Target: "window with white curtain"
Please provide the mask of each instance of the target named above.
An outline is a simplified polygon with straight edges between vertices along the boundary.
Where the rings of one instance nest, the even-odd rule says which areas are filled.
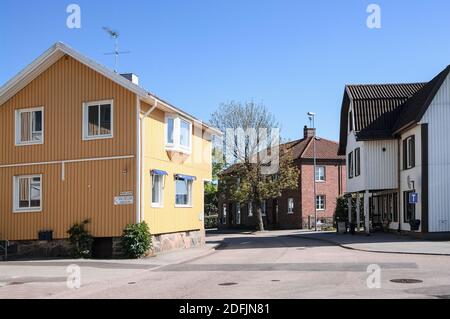
[[[152,206],[161,207],[163,206],[163,191],[164,175],[154,174],[152,176]]]
[[[16,145],[42,144],[44,139],[44,114],[43,107],[38,108],[34,108],[18,110],[16,112],[16,133],[15,139]]]
[[[288,214],[293,214],[294,212],[294,199],[292,198],[288,198]]]
[[[29,211],[41,211],[42,205],[41,175],[33,175],[31,176],[18,176],[14,177],[14,212]]]
[[[166,149],[171,150],[182,152],[190,152],[192,145],[192,123],[176,115],[166,115]]]

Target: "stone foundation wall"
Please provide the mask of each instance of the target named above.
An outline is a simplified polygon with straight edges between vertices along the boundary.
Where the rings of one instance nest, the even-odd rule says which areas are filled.
[[[42,241],[35,240],[29,241],[9,241],[8,256],[11,258],[17,257],[26,258],[46,258],[50,257],[59,258],[66,258],[70,257],[71,251],[71,246],[68,240],[60,239],[62,240]]]
[[[152,253],[157,254],[163,252],[180,249],[200,247],[204,246],[205,242],[205,230],[193,230],[191,231],[179,232],[166,234],[156,235],[152,237]]]
[[[71,258],[71,245],[68,239],[57,239],[50,241],[11,241],[8,250],[8,259],[22,259],[45,258]],[[192,248],[205,246],[205,230],[193,230],[184,232],[156,235],[152,236],[152,248],[148,255],[157,254],[163,252],[175,250]],[[121,238],[117,237],[112,238],[112,258],[124,258],[125,255],[121,245]]]

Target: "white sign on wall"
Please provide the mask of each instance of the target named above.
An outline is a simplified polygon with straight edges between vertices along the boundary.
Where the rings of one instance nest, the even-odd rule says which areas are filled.
[[[120,196],[116,196],[114,199],[114,205],[118,206],[119,205],[132,205],[134,202],[134,196],[132,195],[125,195]]]

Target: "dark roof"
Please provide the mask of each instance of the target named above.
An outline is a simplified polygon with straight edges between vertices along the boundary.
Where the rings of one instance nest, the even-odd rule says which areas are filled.
[[[280,145],[280,152],[281,156],[287,151],[291,151],[292,156],[294,160],[298,160],[305,159],[309,160],[314,158],[314,150],[312,141],[313,137],[307,137],[305,138],[296,140],[285,143]],[[342,163],[345,163],[345,156],[341,156],[337,154],[338,148],[338,143],[324,138],[316,137],[316,160],[335,160],[342,161]],[[226,175],[238,171],[243,164],[241,163],[236,163],[227,168],[220,173],[220,175]]]
[[[333,141],[328,140],[324,138],[316,137],[316,158],[319,160],[345,160],[345,157],[339,156],[337,152],[339,144]],[[312,137],[308,137],[308,138],[300,140],[298,144],[290,148],[293,150],[293,155],[294,159],[314,159],[314,149],[312,141]]]
[[[450,65],[438,75],[428,83],[382,84],[356,85],[347,85],[345,89],[341,110],[341,116],[340,137],[338,153],[341,155],[345,154],[345,148],[347,143],[348,113],[351,102],[353,102],[354,118],[355,123],[354,127],[357,140],[389,139],[394,138],[396,133],[414,123],[419,121],[425,112],[447,76],[450,72]]]
[[[412,124],[412,123],[420,121],[425,112],[428,108],[434,98],[436,94],[448,75],[450,71],[450,66],[449,66],[440,73],[417,92],[401,106],[400,111],[401,111],[395,124],[392,130],[395,133]]]

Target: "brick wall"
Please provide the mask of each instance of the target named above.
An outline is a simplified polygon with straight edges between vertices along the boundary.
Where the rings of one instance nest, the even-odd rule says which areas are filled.
[[[308,216],[314,216],[314,209],[313,164],[308,162],[303,162],[295,161],[300,170],[298,188],[294,190],[287,190],[283,192],[282,196],[275,201],[271,200],[267,200],[267,215],[263,217],[266,228],[297,229],[308,227]],[[328,221],[332,219],[334,213],[336,202],[336,198],[343,194],[345,190],[345,166],[337,161],[332,161],[324,162],[318,161],[316,165],[325,166],[326,175],[325,182],[317,182],[317,195],[325,195],[326,199],[325,207],[325,211],[318,211],[318,219],[325,219]],[[234,201],[231,206],[228,200],[220,200],[219,205],[219,217],[222,222],[223,204],[226,204],[227,210],[227,222],[220,226],[234,228],[245,227],[256,228],[257,225],[256,208],[253,208],[253,216],[249,218],[247,208],[247,203],[241,203],[241,222],[238,226],[236,222],[236,204]],[[294,210],[292,214],[288,214],[288,198],[293,198],[294,202]],[[278,204],[278,214],[276,214],[276,204]],[[232,213],[232,218],[229,217]]]
[[[345,166],[337,164],[322,163],[318,161],[317,166],[325,166],[325,182],[316,182],[316,195],[325,195],[325,210],[317,212],[318,220],[322,218],[327,219],[332,218],[333,216],[336,204],[336,200],[345,190]],[[308,216],[314,216],[315,208],[313,176],[314,166],[308,163],[309,164],[301,164],[301,170],[302,180],[301,184],[302,200],[303,224],[307,223]]]

